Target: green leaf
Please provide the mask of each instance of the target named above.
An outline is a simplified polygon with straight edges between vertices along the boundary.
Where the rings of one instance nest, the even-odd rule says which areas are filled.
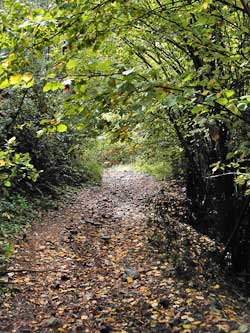
[[[68,131],[67,130],[67,125],[63,124],[59,124],[58,126],[57,124],[57,132],[61,132],[60,133]]]
[[[12,184],[11,183],[9,180],[7,180],[4,182],[4,186],[7,187],[11,187]]]
[[[10,83],[8,79],[3,80],[0,84],[0,89],[2,89],[6,88],[10,86]]]
[[[237,115],[241,115],[241,112],[240,112],[235,104],[232,103],[228,105],[227,108],[228,109],[233,113]]]
[[[220,97],[222,98],[218,98],[217,101],[220,105],[226,105],[228,103],[228,99],[226,98]]]
[[[227,98],[228,98],[232,97],[235,93],[235,91],[233,90],[224,90],[224,93]]]
[[[246,99],[249,103],[250,101],[250,95],[243,95],[245,96],[241,96],[240,99],[242,100]]]
[[[53,81],[49,81],[51,82],[47,82],[43,89],[44,92],[53,91],[55,91],[59,89],[63,89],[64,87],[64,86],[61,82]]]
[[[40,122],[41,125],[48,124],[52,123],[51,122],[51,119],[42,119]]]
[[[51,82],[47,82],[45,86],[43,88],[43,92],[47,92],[51,90],[52,84]]]
[[[212,93],[213,94],[209,94],[207,97],[206,95],[205,102],[210,103],[214,102],[214,101],[216,98],[216,94]]]
[[[176,100],[176,96],[175,96],[171,94],[170,94],[165,98],[164,102],[165,101],[167,106],[171,107],[175,105],[176,105],[177,101]]]
[[[234,152],[230,152],[226,155],[226,159],[229,160],[233,158],[234,156]]]
[[[237,177],[235,181],[236,184],[241,185],[241,186],[245,184],[246,180],[244,176],[245,175],[241,175],[237,176]]]
[[[245,103],[239,103],[237,106],[238,109],[242,111],[245,111],[247,109],[248,105]]]
[[[67,64],[66,67],[68,69],[72,69],[76,67],[77,67],[79,61],[76,59],[70,59]]]
[[[192,110],[192,114],[198,114],[202,112],[204,108],[204,106],[202,105],[196,105]]]
[[[191,80],[192,78],[192,74],[188,74],[183,80],[183,82],[186,82]]]
[[[116,86],[116,80],[114,78],[110,78],[108,81],[108,85],[113,88]]]

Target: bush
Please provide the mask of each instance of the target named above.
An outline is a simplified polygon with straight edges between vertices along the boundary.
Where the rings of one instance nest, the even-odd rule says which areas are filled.
[[[171,164],[165,161],[160,161],[150,162],[152,163],[145,161],[137,161],[135,165],[135,169],[138,171],[143,172],[145,172],[152,175],[158,180],[166,180],[172,178],[173,174],[173,172]]]
[[[1,198],[0,201],[0,240],[15,234],[26,224],[31,222],[36,215],[33,204],[30,203],[27,198],[26,198],[20,194],[14,194],[7,198]]]
[[[96,142],[92,141],[93,142],[89,142],[87,147],[83,148],[82,152],[78,152],[77,157],[74,164],[74,169],[78,172],[84,175],[89,182],[100,184],[102,180],[102,178],[103,168],[101,162],[98,161],[97,152]]]

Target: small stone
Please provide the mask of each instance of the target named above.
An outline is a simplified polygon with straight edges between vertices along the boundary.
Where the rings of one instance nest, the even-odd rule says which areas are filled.
[[[54,285],[52,287],[55,289],[60,289],[60,282],[58,281],[56,281]]]
[[[61,281],[66,281],[70,279],[70,277],[66,275],[62,275],[61,277]]]
[[[94,293],[92,292],[86,292],[86,293],[83,297],[83,301],[86,302],[90,300],[92,297],[93,299]]]
[[[250,333],[250,323],[246,323],[239,326],[239,332],[242,333]]]
[[[167,308],[170,306],[170,303],[168,299],[166,298],[164,298],[160,300],[159,303],[162,307],[166,309]]]
[[[111,325],[106,323],[104,324],[100,327],[100,333],[110,333],[113,329]]]
[[[26,327],[24,328],[19,328],[18,333],[32,333],[32,330],[30,328]],[[1,333],[1,330],[0,332]]]
[[[124,273],[122,277],[123,282],[124,281],[127,281],[128,276],[129,277],[133,279],[134,280],[139,278],[139,274],[137,270],[135,269],[137,268],[131,267],[127,268],[126,268]]]
[[[80,324],[78,326],[77,324],[76,331],[78,333],[84,333],[85,332],[85,328],[84,325]]]
[[[48,319],[46,321],[47,326],[51,328],[58,328],[62,325],[61,324],[60,320],[55,317],[51,316],[53,317],[51,317]]]
[[[78,230],[74,229],[75,230],[70,230],[70,233],[73,235],[77,235],[78,234]]]
[[[102,240],[103,239],[105,243],[109,243],[109,242],[111,238],[109,235],[105,234],[102,236]]]

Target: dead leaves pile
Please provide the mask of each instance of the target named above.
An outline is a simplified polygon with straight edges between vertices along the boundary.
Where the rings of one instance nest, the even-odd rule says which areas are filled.
[[[82,191],[72,205],[62,205],[58,211],[51,212],[43,218],[43,223],[34,225],[27,235],[26,239],[17,244],[14,257],[7,276],[10,286],[3,302],[0,317],[1,326],[0,332],[19,333],[47,332],[136,333],[177,332],[181,333],[198,332],[244,332],[250,320],[244,313],[248,307],[245,301],[227,288],[226,283],[217,276],[216,270],[210,260],[204,261],[203,248],[212,249],[216,246],[210,239],[197,234],[191,227],[178,223],[178,218],[186,214],[184,206],[185,194],[182,188],[174,183],[168,183],[166,190],[171,198],[166,207],[169,218],[178,227],[163,228],[160,223],[154,223],[154,214],[150,202],[157,203],[160,185],[150,177],[129,171],[113,171],[106,174],[103,186],[87,188]]]

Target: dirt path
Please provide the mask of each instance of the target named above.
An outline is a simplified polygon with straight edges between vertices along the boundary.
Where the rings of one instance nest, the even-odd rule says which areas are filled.
[[[149,213],[147,201],[159,190],[159,185],[150,177],[129,171],[113,171],[105,174],[103,186],[84,189],[71,206],[63,207],[46,215],[41,224],[34,225],[27,235],[26,239],[17,245],[13,263],[9,269],[15,271],[20,270],[24,271],[9,273],[9,280],[15,288],[15,293],[9,293],[3,303],[0,315],[0,333],[62,332],[73,333],[79,332],[102,333],[115,332],[119,333],[194,332],[238,332],[238,319],[242,310],[232,300],[221,310],[208,295],[207,291],[194,286],[194,282],[177,280],[172,276],[173,268],[168,262],[148,240],[150,231],[147,222]],[[216,295],[218,287],[212,283],[210,294]],[[222,293],[222,298],[227,298],[228,294]]]
[[[147,247],[146,219],[144,202],[157,190],[157,184],[149,177],[138,175],[132,172],[112,172],[106,174],[102,188],[94,187],[82,191],[72,206],[52,213],[45,217],[42,224],[34,226],[28,235],[27,240],[17,247],[14,263],[10,269],[16,270],[25,269],[45,272],[24,272],[9,274],[12,283],[19,288],[19,292],[13,297],[7,298],[3,305],[1,318],[4,332],[53,332],[57,329],[62,332],[98,332],[108,330],[111,325],[114,332],[121,332],[129,326],[134,327],[141,325],[140,318],[128,318],[126,309],[141,300],[141,295],[148,292],[143,282],[151,268],[151,261],[155,261],[152,255],[152,249]],[[122,276],[126,268],[136,269],[135,275],[140,274],[140,280]]]

